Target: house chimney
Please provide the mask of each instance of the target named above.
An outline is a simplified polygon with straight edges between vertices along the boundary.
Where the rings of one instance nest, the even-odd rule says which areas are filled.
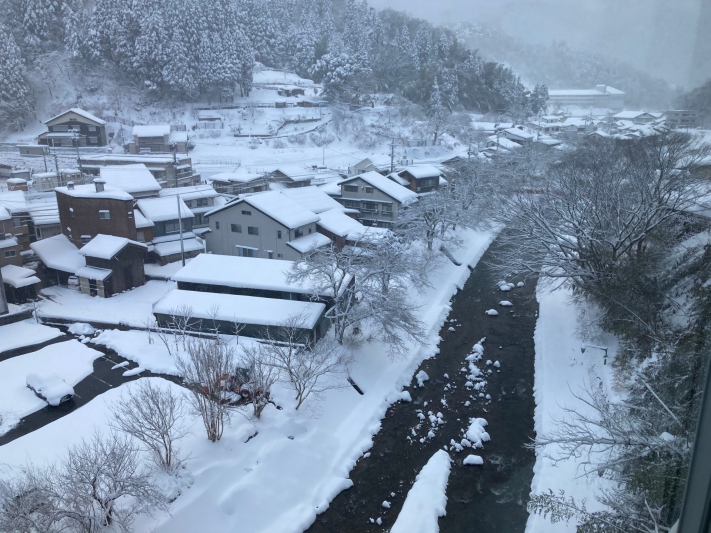
[[[10,233],[5,233],[4,235],[4,239],[10,239],[14,236]]]
[[[100,178],[95,178],[93,181],[95,185],[96,190],[97,194],[99,192],[103,192],[104,190],[105,180],[104,180]]]
[[[74,183],[73,181],[69,181],[68,180],[67,185],[68,190],[74,190]]]

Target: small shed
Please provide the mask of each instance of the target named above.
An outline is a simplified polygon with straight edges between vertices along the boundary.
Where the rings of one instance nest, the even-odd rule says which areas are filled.
[[[75,274],[79,279],[81,292],[94,296],[109,297],[113,295],[133,288],[145,284],[144,257],[147,248],[145,244],[125,238],[109,235],[99,234],[80,249],[79,253],[86,258],[86,266],[78,269]]]
[[[41,283],[34,270],[10,264],[4,266],[0,269],[2,272],[2,279],[4,284],[8,302],[16,304],[21,304],[36,298],[36,286]]]
[[[27,144],[25,145],[18,145],[19,155],[26,157],[41,157],[49,154],[49,148],[47,145],[33,144]]]

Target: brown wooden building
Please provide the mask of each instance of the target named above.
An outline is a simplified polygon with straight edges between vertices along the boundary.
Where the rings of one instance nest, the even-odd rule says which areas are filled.
[[[62,233],[78,248],[87,243],[99,234],[110,235],[137,241],[137,232],[134,211],[134,198],[125,191],[105,185],[101,178],[96,178],[93,185],[76,185],[70,184],[66,187],[59,187],[55,189]]]
[[[64,147],[81,146],[107,146],[106,121],[95,116],[79,108],[72,108],[46,121],[48,131],[38,136],[38,144],[59,147]]]
[[[79,252],[86,257],[86,266],[79,269],[75,273],[79,280],[81,292],[94,296],[108,297],[136,287],[145,284],[144,257],[148,246],[137,241],[110,235],[99,234],[85,245]]]

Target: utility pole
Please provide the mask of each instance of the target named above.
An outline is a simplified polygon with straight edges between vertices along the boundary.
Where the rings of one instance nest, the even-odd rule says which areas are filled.
[[[176,194],[178,213],[179,231],[180,235],[181,255],[182,266],[184,267],[185,265],[184,247],[183,234],[182,220],[181,215],[180,198],[180,194]]]
[[[325,167],[325,145],[323,145],[322,148],[322,166]]]
[[[82,177],[82,183],[84,182],[83,177],[83,173],[81,163],[79,147],[79,141],[81,136],[79,134],[75,129],[74,131],[74,138],[73,136],[75,147],[76,147],[77,161],[78,168],[80,172],[80,176]]]
[[[47,155],[45,151],[43,149],[43,154],[44,168],[45,172],[48,172],[47,161],[46,155]]]
[[[394,137],[391,144],[390,165],[390,173],[394,173],[394,156],[395,140]]]
[[[59,177],[59,170],[58,157],[56,151],[55,151],[54,155],[53,153],[55,164],[55,168],[57,176],[58,179]]]

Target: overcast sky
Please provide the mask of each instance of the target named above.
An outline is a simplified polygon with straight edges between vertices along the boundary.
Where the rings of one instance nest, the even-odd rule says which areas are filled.
[[[367,0],[374,6],[380,8],[391,7],[437,23],[457,21],[484,22],[495,25],[525,41],[549,44],[552,40],[563,40],[572,46],[610,55],[677,84],[696,84],[711,77],[711,0]]]

